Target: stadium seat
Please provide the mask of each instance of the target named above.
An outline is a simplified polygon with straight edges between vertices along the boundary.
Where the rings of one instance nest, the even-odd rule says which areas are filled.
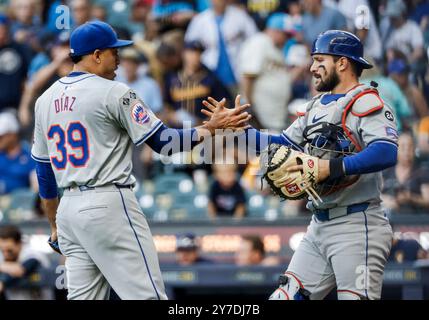
[[[154,193],[159,194],[166,193],[170,193],[175,190],[179,190],[179,186],[183,191],[187,191],[189,189],[193,190],[193,185],[192,181],[189,176],[183,173],[175,173],[171,174],[165,174],[156,178],[155,182],[155,186]],[[188,181],[184,183],[183,181]]]
[[[268,208],[267,206],[266,199],[265,197],[257,193],[248,192],[247,197],[247,207],[248,217],[253,218],[261,218],[263,219]]]
[[[20,189],[10,194],[11,199],[9,208],[5,212],[8,219],[12,222],[18,222],[32,219],[34,214],[33,212],[36,195],[33,190],[27,189]]]

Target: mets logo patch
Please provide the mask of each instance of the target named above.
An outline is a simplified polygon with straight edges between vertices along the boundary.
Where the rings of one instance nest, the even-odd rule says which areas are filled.
[[[131,114],[134,121],[139,124],[143,124],[148,122],[150,118],[147,112],[144,107],[141,103],[137,103],[132,107],[131,112]]]

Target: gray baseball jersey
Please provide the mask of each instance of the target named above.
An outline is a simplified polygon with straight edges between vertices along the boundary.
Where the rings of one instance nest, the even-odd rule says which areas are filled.
[[[162,124],[149,108],[124,84],[102,78],[92,74],[81,74],[71,77],[65,77],[57,81],[37,100],[35,110],[35,121],[34,142],[32,150],[32,155],[35,160],[43,162],[51,162],[54,171],[58,186],[62,188],[75,185],[98,186],[114,183],[121,184],[134,184],[135,178],[131,175],[132,167],[131,157],[132,143],[140,145],[156,131]]]
[[[36,102],[34,143],[32,150],[32,157],[39,162],[51,163],[58,186],[65,189],[57,211],[56,220],[59,246],[66,259],[66,271],[69,299],[109,299],[110,285],[121,299],[167,299],[153,239],[144,215],[130,186],[136,181],[131,172],[132,143],[139,145],[148,139],[163,124],[137,95],[124,84],[104,79],[93,74],[75,72],[53,84]]]
[[[396,120],[390,107],[381,101],[377,95],[371,93],[358,97],[361,92],[369,87],[361,86],[349,92],[344,96],[337,99],[322,95],[305,105],[301,111],[297,120],[287,129],[283,133],[284,137],[302,150],[309,152],[308,140],[314,140],[319,133],[322,126],[327,123],[341,126],[343,121],[344,109],[353,98],[358,98],[351,107],[345,119],[345,124],[357,147],[353,146],[355,153],[376,141],[387,143],[397,144]],[[345,206],[352,204],[366,202],[379,203],[382,180],[381,172],[360,175],[356,182],[345,188],[326,196],[322,196],[323,203],[317,208],[322,209]],[[331,154],[327,153],[321,158],[329,158]],[[308,139],[303,138],[305,132]]]

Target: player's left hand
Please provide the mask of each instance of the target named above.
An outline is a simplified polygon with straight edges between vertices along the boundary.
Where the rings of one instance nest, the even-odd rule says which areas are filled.
[[[318,176],[316,180],[317,182],[321,182],[328,178],[330,174],[329,160],[322,159],[318,159]],[[285,169],[289,172],[303,171],[303,165],[292,165],[288,167]]]
[[[55,231],[54,230],[48,240],[48,242],[49,246],[56,252],[60,254],[62,254],[62,253],[59,247],[58,240],[57,232]]]

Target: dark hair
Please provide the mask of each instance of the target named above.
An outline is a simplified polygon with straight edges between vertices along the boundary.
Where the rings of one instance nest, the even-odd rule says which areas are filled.
[[[161,42],[156,52],[156,55],[159,57],[169,57],[173,56],[177,54],[177,50],[172,46],[168,44]]]
[[[71,54],[69,54],[70,57],[72,62],[75,64],[76,64],[81,61],[83,56],[74,56]]]
[[[364,68],[358,63],[346,57],[344,58],[347,58],[351,66],[353,73],[358,77],[360,77],[362,74]],[[343,56],[333,56],[334,63],[335,62],[336,62]]]
[[[0,226],[0,239],[11,239],[15,241],[16,243],[20,243],[21,241],[22,236],[21,232],[18,227],[11,225]]]
[[[255,250],[261,253],[262,256],[266,255],[265,254],[265,249],[264,244],[260,236],[256,235],[245,235],[241,238],[245,241],[246,241],[250,242],[252,246],[252,250]]]

